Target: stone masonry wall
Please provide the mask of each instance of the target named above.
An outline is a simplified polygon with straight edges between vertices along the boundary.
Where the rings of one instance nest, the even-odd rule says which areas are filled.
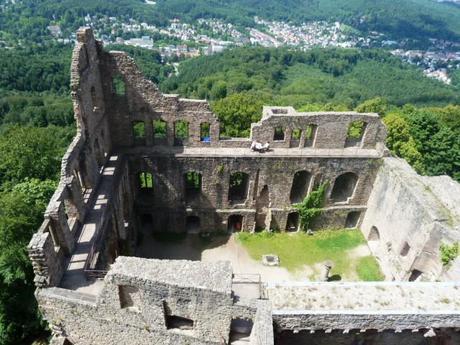
[[[459,221],[455,214],[458,210],[458,205],[445,203],[442,198],[444,193],[449,194],[455,190],[454,186],[449,187],[450,178],[441,181],[446,188],[442,191],[434,192],[430,184],[432,178],[419,176],[404,160],[393,158],[385,158],[374,185],[368,204],[368,209],[363,220],[361,228],[365,236],[369,241],[369,245],[374,254],[381,260],[381,265],[387,275],[398,280],[416,279],[433,280],[437,279],[443,271],[439,248],[442,243],[453,243],[460,240],[459,232],[455,229]],[[419,271],[422,275],[417,277],[414,273]]]
[[[153,174],[153,190],[137,197],[137,209],[140,214],[151,214],[159,228],[170,228],[177,232],[186,231],[186,216],[195,216],[200,217],[201,232],[227,231],[227,217],[238,214],[243,216],[244,230],[252,232],[255,228],[255,215],[263,212],[267,229],[271,224],[281,230],[285,231],[288,214],[296,211],[290,199],[291,188],[295,174],[299,171],[307,171],[310,176],[307,187],[309,191],[322,182],[329,181],[330,185],[326,198],[326,207],[330,207],[329,213],[334,213],[334,206],[339,205],[343,215],[335,219],[329,215],[320,226],[345,227],[345,219],[348,212],[365,207],[379,163],[377,160],[368,158],[270,157],[259,156],[251,157],[199,157],[183,154],[174,156],[151,156],[142,158],[132,157],[130,161],[134,186],[137,182],[137,176],[144,171]],[[348,201],[336,203],[330,196],[335,179],[346,172],[354,172],[359,178],[352,197]],[[248,173],[248,187],[245,200],[235,203],[229,201],[230,175],[236,172]],[[184,175],[188,172],[196,172],[202,175],[202,191],[190,200],[186,198]],[[268,191],[266,209],[258,209],[258,202],[263,190]]]
[[[95,296],[58,288],[46,288],[37,291],[37,297],[44,315],[57,335],[65,338],[73,344],[222,344],[228,341],[233,310],[233,299],[231,295],[231,287],[232,271],[229,263],[204,264],[199,262],[181,261],[152,260],[123,257],[119,257],[105,278],[103,288],[99,295]],[[181,323],[176,322],[175,317],[187,318],[194,323],[189,327],[181,329]]]
[[[44,222],[29,244],[29,254],[33,263],[35,275],[35,282],[37,286],[57,285],[64,273],[65,265],[73,251],[75,246],[76,236],[87,213],[88,201],[92,191],[97,187],[100,177],[99,170],[104,165],[108,153],[112,148],[105,109],[105,103],[101,84],[99,56],[101,51],[101,44],[94,39],[91,30],[86,28],[78,31],[76,45],[74,49],[71,65],[71,94],[74,106],[74,114],[77,126],[77,133],[62,160],[60,182],[46,210]]]

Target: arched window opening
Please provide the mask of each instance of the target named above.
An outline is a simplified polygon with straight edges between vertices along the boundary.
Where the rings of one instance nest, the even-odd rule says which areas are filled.
[[[137,145],[145,145],[145,123],[142,121],[135,121],[137,122],[133,122],[132,128],[133,130],[134,144]]]
[[[237,319],[232,319],[230,328],[231,332],[231,338],[234,339],[239,339],[248,337],[251,333],[253,328],[253,322],[254,321],[245,319],[239,318],[235,318]]]
[[[301,203],[304,199],[307,194],[311,178],[311,174],[306,171],[299,171],[295,173],[291,187],[290,198],[291,203]]]
[[[196,234],[200,233],[200,218],[196,216],[187,216],[186,221],[186,232],[190,234]]]
[[[358,180],[358,176],[355,174],[350,172],[341,175],[336,178],[331,194],[331,199],[335,202],[346,202],[353,196]]]
[[[241,172],[237,172],[230,175],[228,200],[233,203],[242,203],[246,201],[248,190],[248,184],[249,178],[247,173]]]
[[[286,226],[286,231],[290,232],[294,232],[298,231],[299,227],[299,213],[297,212],[291,212],[293,213],[289,213],[288,216]]]
[[[380,234],[378,228],[374,226],[372,226],[370,232],[368,236],[368,241],[379,241],[380,239]]]
[[[153,134],[154,144],[164,144],[166,143],[167,133],[167,124],[164,120],[160,119],[158,119],[153,121]]]
[[[345,146],[346,147],[351,147],[360,146],[366,129],[367,125],[368,124],[363,121],[359,120],[358,121],[354,121],[349,124]]]
[[[120,74],[118,74],[113,77],[112,82],[113,89],[113,93],[119,96],[124,96],[126,93],[126,87],[125,82],[123,78]]]
[[[202,176],[200,173],[193,171],[185,173],[184,175],[184,179],[185,189],[186,200],[192,200],[196,198],[201,194],[202,188]]]
[[[179,120],[174,123],[174,145],[179,146],[186,144],[189,136],[189,132],[188,123],[185,121]]]
[[[284,141],[285,137],[285,133],[283,128],[281,127],[276,127],[274,131],[274,141]]]
[[[203,142],[209,143],[211,142],[210,133],[210,124],[206,122],[205,123],[201,123],[200,128],[200,141]]]
[[[243,220],[243,216],[241,215],[230,215],[228,218],[228,232],[230,233],[237,232],[241,232],[242,228]]]
[[[149,191],[153,190],[153,176],[151,173],[145,172],[141,172],[139,175],[139,187],[141,191]]]
[[[306,127],[304,136],[305,136],[304,148],[305,147],[314,147],[317,131],[318,126],[313,124],[311,124]]]
[[[353,211],[348,213],[345,224],[345,227],[350,229],[359,227],[358,226],[358,224],[361,216],[361,212],[357,211]]]

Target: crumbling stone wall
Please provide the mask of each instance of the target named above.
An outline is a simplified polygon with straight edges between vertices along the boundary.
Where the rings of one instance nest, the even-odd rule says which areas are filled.
[[[234,306],[231,288],[232,280],[232,271],[229,263],[222,262],[206,264],[200,262],[155,260],[123,257],[119,257],[105,278],[103,290],[95,296],[58,288],[46,288],[37,291],[37,297],[43,313],[58,337],[66,339],[72,344],[207,344],[221,344],[228,343],[231,320],[239,308]],[[271,318],[270,309],[265,306],[263,312],[265,318]],[[192,324],[186,325],[182,319],[188,319]],[[265,342],[258,342],[253,344],[270,345]],[[258,328],[264,327],[261,320],[258,324]]]
[[[30,242],[29,253],[33,264],[39,304],[55,335],[54,343],[93,344],[221,344],[228,341],[232,318],[248,318],[254,322],[251,344],[272,345],[270,302],[249,301],[248,305],[234,304],[231,288],[231,268],[226,264],[209,264],[182,262],[167,262],[121,257],[109,268],[120,252],[132,255],[136,240],[136,230],[147,215],[159,231],[187,232],[190,219],[200,232],[227,231],[253,231],[267,228],[292,231],[299,227],[292,224],[294,205],[321,183],[331,182],[326,194],[326,210],[313,227],[361,227],[370,240],[377,238],[406,254],[388,264],[390,274],[405,280],[419,269],[430,279],[438,276],[441,270],[437,249],[442,239],[454,241],[458,238],[449,230],[459,213],[446,218],[445,209],[453,210],[457,199],[442,198],[442,207],[434,206],[443,184],[423,181],[409,168],[402,168],[385,157],[385,129],[377,114],[339,113],[299,113],[290,107],[265,107],[261,121],[252,125],[250,138],[220,138],[219,120],[211,111],[207,102],[182,99],[175,95],[163,95],[154,84],[144,78],[131,58],[121,52],[105,52],[89,28],[79,29],[71,67],[71,86],[77,129],[77,134],[63,159],[60,183],[47,209],[44,222]],[[404,327],[410,322],[443,327],[458,327],[458,315],[449,310],[437,315],[419,313],[409,318],[377,311],[373,313],[274,313],[278,329],[323,328],[335,323],[348,322],[349,328],[358,321],[363,328],[389,324]],[[188,198],[184,176],[188,171],[201,174],[199,192]],[[252,141],[271,144],[270,152],[259,153],[249,150]],[[231,179],[236,172],[244,182],[238,193],[231,193]],[[349,136],[349,127],[358,121],[364,130],[359,138]],[[188,122],[188,132],[179,138],[177,121]],[[101,276],[110,270],[102,284],[86,271]],[[165,133],[158,135],[158,120],[164,121]],[[420,193],[420,186],[429,187],[434,193]],[[339,291],[337,298],[346,299],[346,291]],[[203,135],[202,124],[210,125]],[[422,184],[405,184],[412,179]]]
[[[403,160],[394,158],[385,158],[376,180],[368,204],[368,209],[363,220],[361,229],[368,240],[372,253],[381,260],[383,270],[388,276],[397,280],[435,280],[439,278],[443,270],[440,254],[440,243],[453,243],[460,240],[458,229],[460,222],[458,216],[460,201],[457,191],[460,187],[448,177],[423,177],[419,175]]]
[[[321,224],[325,227],[344,227],[347,214],[356,209],[364,209],[371,189],[375,173],[379,166],[378,160],[366,158],[355,158],[291,157],[237,156],[228,154],[224,157],[191,156],[184,153],[169,158],[159,154],[142,158],[134,157],[129,161],[133,173],[133,184],[138,183],[136,177],[144,171],[153,174],[153,189],[146,194],[137,196],[137,210],[142,214],[151,214],[158,229],[170,228],[180,232],[186,230],[186,216],[198,216],[201,222],[201,232],[227,231],[228,216],[239,214],[243,216],[243,230],[253,231],[256,226],[257,203],[264,189],[268,193],[269,207],[264,211],[266,227],[285,231],[288,214],[296,211],[290,199],[291,187],[296,171],[307,171],[312,175],[307,187],[310,191],[322,182],[332,181],[327,196],[327,210]],[[346,172],[354,172],[359,178],[353,195],[347,202],[337,203],[330,198],[334,179]],[[248,176],[248,186],[245,200],[236,203],[229,201],[230,177],[233,172],[245,172]],[[202,174],[202,191],[190,201],[185,198],[185,173],[194,171]]]
[[[45,220],[39,230],[34,236],[29,247],[29,251],[33,264],[35,275],[35,282],[37,286],[57,285],[64,272],[65,263],[75,248],[75,238],[86,215],[88,201],[92,191],[97,187],[100,177],[99,170],[104,165],[108,153],[112,148],[105,109],[105,103],[102,91],[99,56],[101,49],[101,44],[95,40],[90,29],[83,29],[77,32],[77,41],[73,54],[71,65],[71,94],[74,106],[74,114],[77,126],[77,133],[62,160],[60,183],[49,204],[45,214]]]

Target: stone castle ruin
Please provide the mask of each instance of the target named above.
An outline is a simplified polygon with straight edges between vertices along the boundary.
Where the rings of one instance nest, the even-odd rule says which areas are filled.
[[[385,146],[386,130],[377,114],[343,113],[299,113],[290,107],[264,107],[262,119],[251,126],[251,138],[224,138],[220,136],[219,122],[205,101],[182,99],[175,95],[162,94],[154,84],[143,77],[131,58],[122,52],[106,52],[88,27],[78,30],[71,68],[71,87],[78,132],[63,159],[60,183],[46,211],[44,222],[29,244],[29,253],[35,273],[36,295],[41,311],[53,330],[52,344],[244,344],[262,345],[283,344],[425,344],[430,339],[436,339],[437,344],[459,344],[460,312],[460,260],[445,268],[440,258],[440,244],[460,242],[460,185],[447,177],[421,177],[402,160],[391,157]],[[312,226],[313,230],[324,228],[360,228],[387,278],[387,282],[296,282],[264,283],[236,273],[228,261],[213,262],[151,259],[136,256],[138,243],[143,240],[140,229],[147,228],[154,232],[211,234],[262,230],[299,231],[299,214],[294,206],[319,185],[328,181],[325,210]],[[270,151],[263,153],[250,150],[252,141],[270,144]],[[350,125],[358,121],[363,125],[359,137],[348,135]]]

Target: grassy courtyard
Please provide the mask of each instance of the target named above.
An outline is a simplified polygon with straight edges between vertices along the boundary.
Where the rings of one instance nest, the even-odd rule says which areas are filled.
[[[353,280],[374,281],[383,280],[383,276],[375,259],[366,252],[366,242],[360,230],[327,230],[318,232],[311,236],[302,232],[296,233],[273,233],[265,232],[253,234],[245,233],[238,234],[238,240],[246,249],[254,260],[260,260],[263,254],[276,254],[280,259],[281,266],[293,273],[300,272],[308,266],[311,272],[307,278],[313,280],[318,279],[322,264],[326,261],[333,262],[332,276],[345,280]]]

